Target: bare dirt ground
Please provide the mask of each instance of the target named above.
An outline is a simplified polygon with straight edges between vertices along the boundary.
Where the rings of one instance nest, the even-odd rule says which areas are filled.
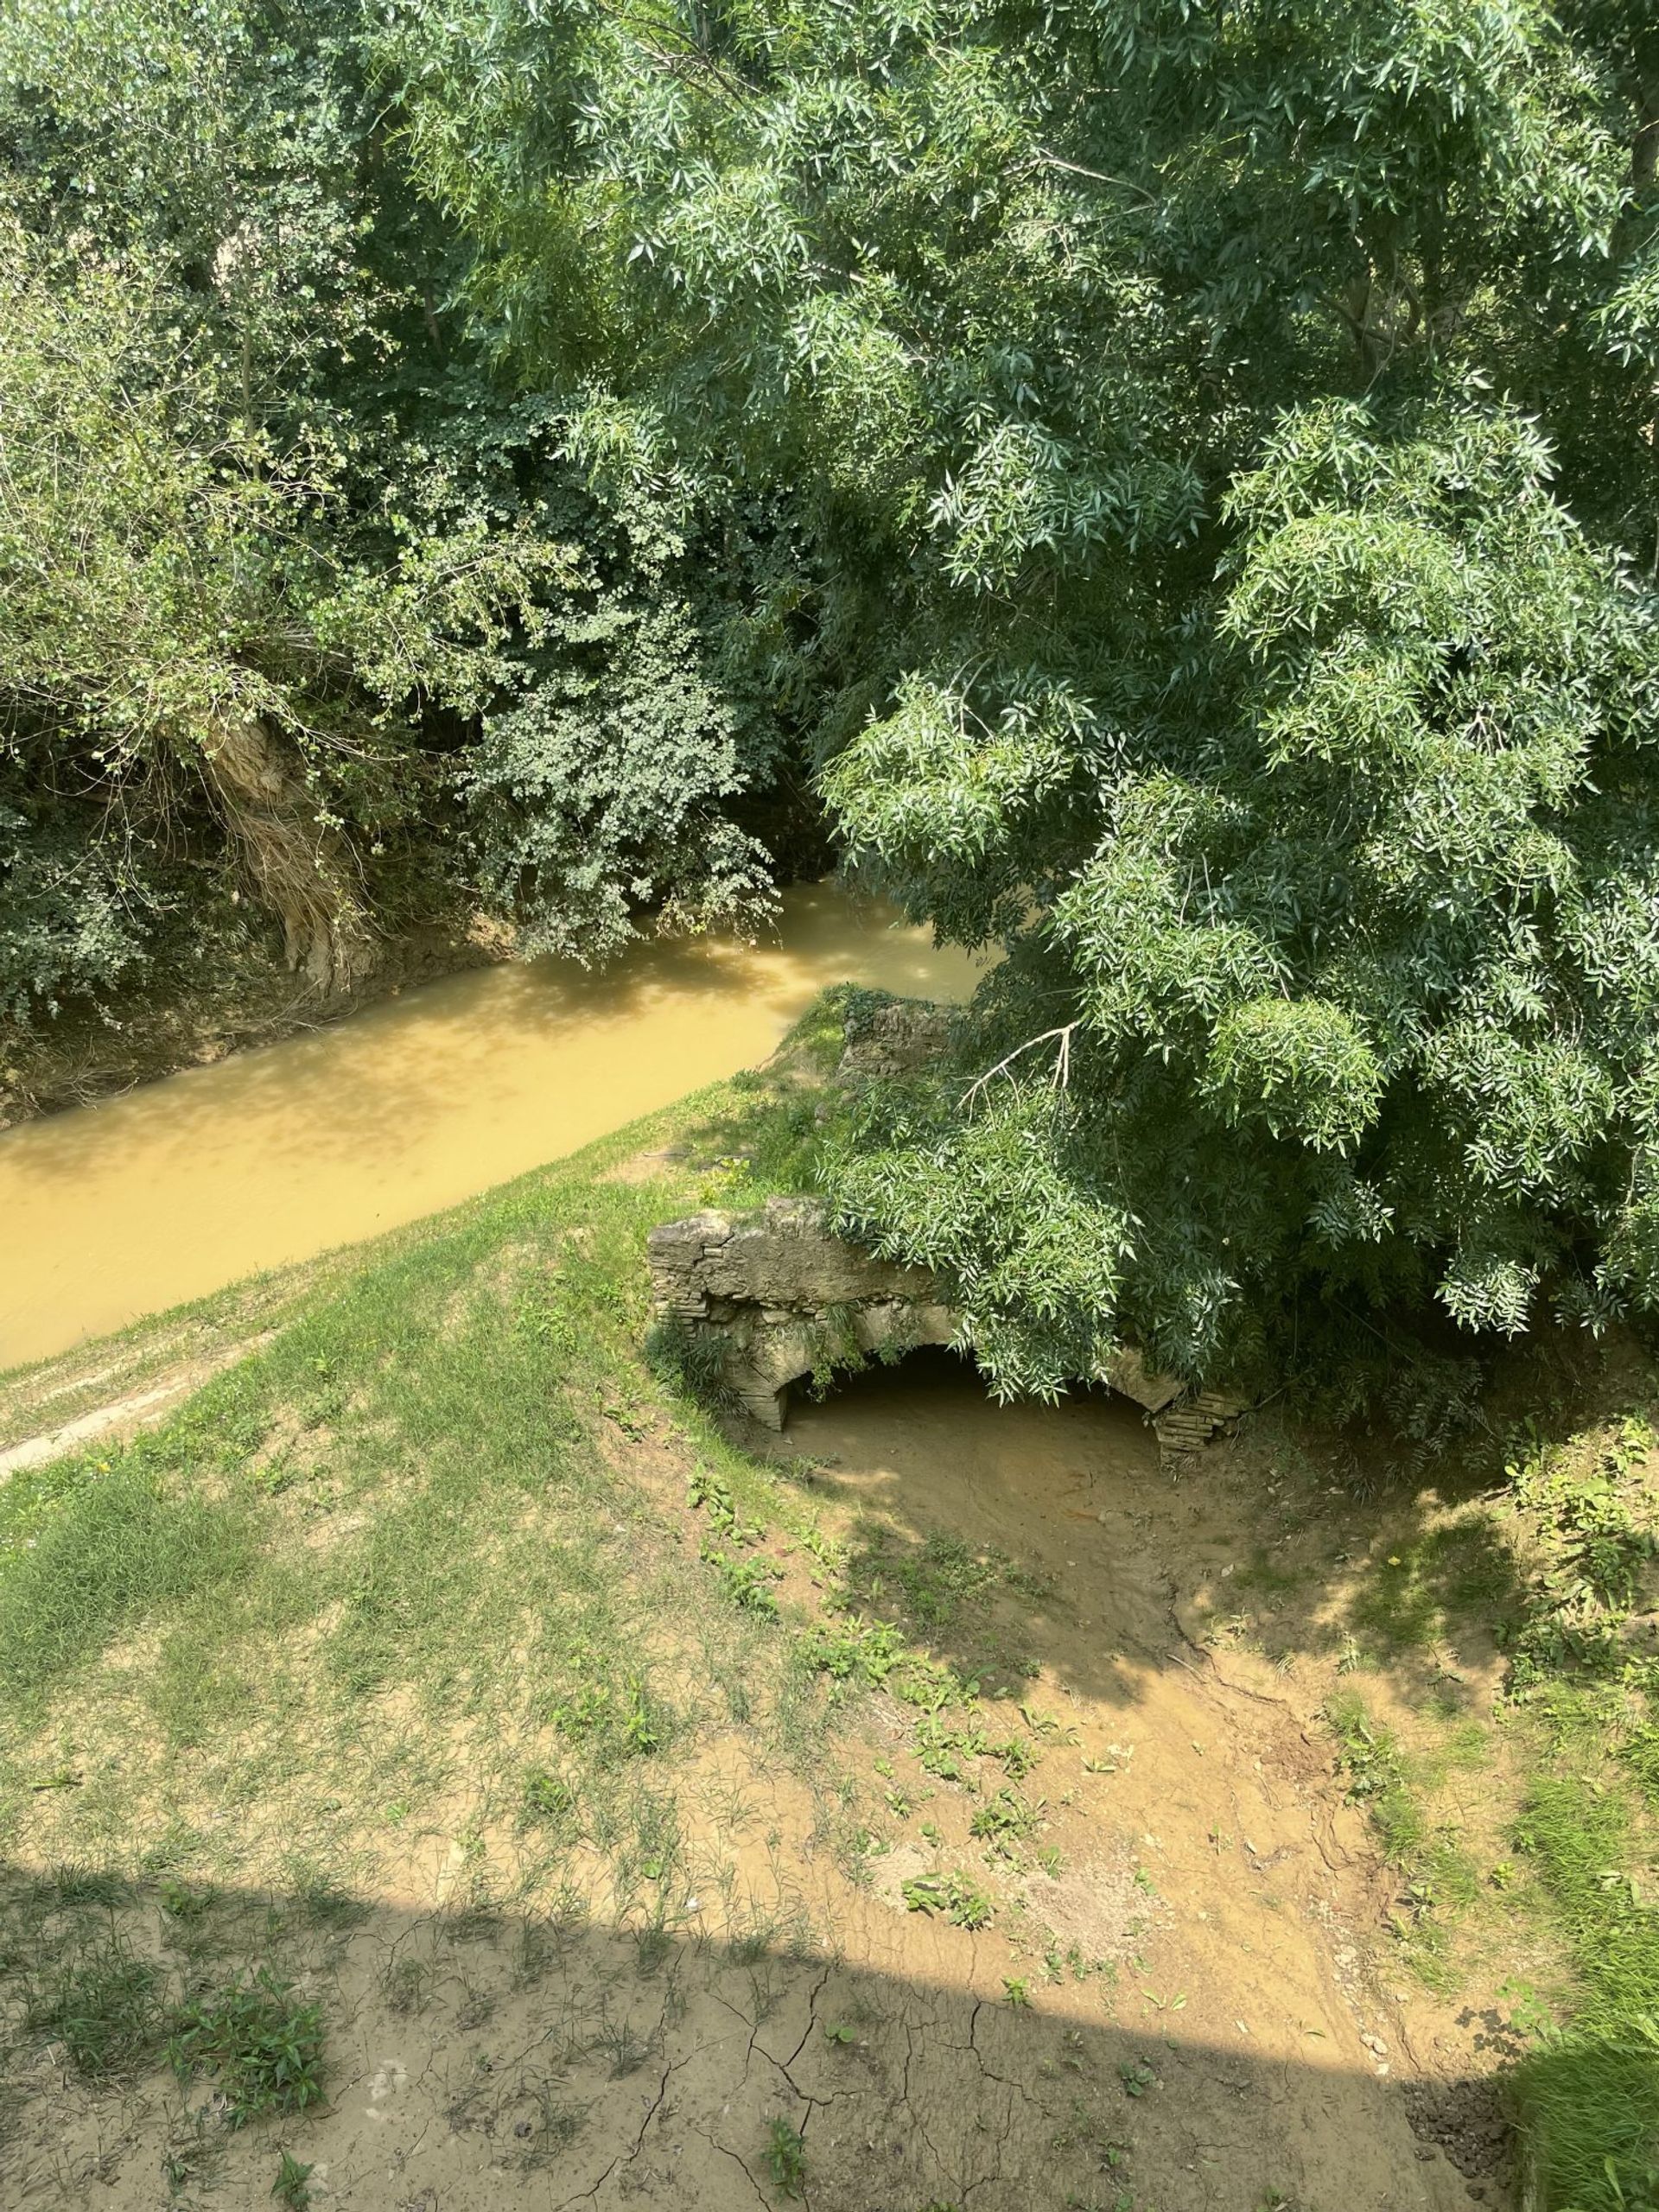
[[[973,1986],[988,1980],[969,1939],[948,1982],[928,1983],[915,1941],[884,1943],[882,1925],[848,1929],[849,1949],[907,1953],[887,1973],[840,1961],[748,1962],[680,1946],[644,1971],[632,1943],[590,1933],[543,1934],[526,1968],[522,1931],[495,1930],[459,1943],[429,1921],[381,1912],[319,1962],[318,1972],[348,2009],[349,2037],[330,2108],[286,2135],[308,2164],[315,2201],[417,2212],[482,2212],[494,2205],[743,2208],[780,2202],[764,2148],[774,2119],[800,2133],[805,2202],[855,2212],[922,2212],[925,2206],[1210,2208],[1308,2205],[1402,2208],[1457,2203],[1463,2190],[1437,2152],[1423,2153],[1382,2086],[1340,2065],[1311,2063],[1270,2030],[1260,2052],[1067,2018],[1064,2005],[1027,2016]],[[267,2196],[276,2156],[269,2133],[226,2136],[157,2082],[115,2102],[65,2087],[8,2202],[149,2207],[176,2201],[251,2205]],[[389,2006],[384,1992],[399,1968],[429,1970],[414,2018]]]
[[[19,2083],[0,2160],[7,2206],[231,2207],[268,2202],[283,2147],[308,2167],[308,2202],[375,2212],[469,2212],[469,2208],[746,2208],[799,2200],[824,2212],[1432,2212],[1508,2194],[1505,2138],[1483,2082],[1478,2026],[1403,1980],[1383,1931],[1393,1887],[1338,1778],[1317,1711],[1333,1676],[1335,1636],[1298,1617],[1289,1666],[1229,1631],[1232,1583],[1274,1534],[1260,1468],[1221,1452],[1205,1479],[1172,1484],[1135,1411],[1117,1400],[996,1409],[955,1363],[922,1356],[798,1412],[780,1452],[874,1598],[931,1543],[1021,1563],[992,1619],[939,1609],[932,1646],[963,1669],[992,1658],[984,1711],[1027,1731],[1042,1761],[1016,1788],[961,1787],[918,1757],[915,1713],[875,1694],[852,1732],[846,1831],[832,1838],[813,1792],[740,1727],[701,1747],[677,1782],[688,1814],[686,1892],[654,1927],[618,1925],[601,1879],[530,1910],[480,1906],[480,1868],[512,1859],[511,1828],[480,1825],[464,1793],[398,1866],[305,1910],[261,1891],[220,1897],[192,1936],[187,1906],[162,1891],[122,1902],[121,1923],[141,1948],[247,1955],[249,1927],[284,1919],[290,1968],[329,2018],[328,2102],[297,2118],[226,2132],[213,2093],[154,2069],[118,2087],[91,2088],[48,2047]],[[673,1541],[697,1541],[674,1444],[626,1447]],[[47,1860],[16,1870],[45,1915],[73,1910]],[[995,1904],[986,1925],[944,1900],[947,1876]],[[812,1559],[785,1547],[779,1588],[805,1587]],[[983,1827],[987,1808],[1007,1802],[1017,1839]]]

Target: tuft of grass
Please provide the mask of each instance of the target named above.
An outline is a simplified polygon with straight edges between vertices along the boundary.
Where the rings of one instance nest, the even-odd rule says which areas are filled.
[[[52,1482],[26,1489],[26,1477],[0,1488],[0,1693],[27,1706],[136,1620],[180,1605],[213,1585],[232,1582],[249,1567],[252,1538],[247,1513],[237,1502],[175,1493],[137,1446],[119,1465],[87,1460],[41,1471]]]
[[[264,1967],[248,1978],[184,2005],[168,2046],[168,2057],[181,2082],[203,2075],[216,2082],[226,2100],[227,2123],[234,2128],[267,2113],[300,2113],[322,2100],[323,2024],[320,2007],[297,2001],[291,1988]]]
[[[739,1402],[728,1373],[726,1351],[719,1338],[710,1332],[693,1329],[671,1316],[654,1324],[645,1338],[645,1351],[647,1366],[658,1379],[709,1412],[721,1414]]]
[[[74,1951],[48,1983],[35,1991],[26,2010],[26,2033],[60,2044],[76,2070],[86,2080],[99,2083],[118,2079],[141,2068],[158,2055],[165,2033],[164,1978],[159,1967],[137,1955],[125,1937],[113,1929],[105,1938]]]
[[[653,1694],[645,1674],[633,1670],[614,1683],[605,1679],[581,1681],[550,1708],[549,1719],[567,1739],[585,1750],[601,1766],[612,1766],[629,1758],[648,1756],[658,1751],[672,1728],[672,1718]]]
[[[107,1869],[85,1866],[76,1861],[66,1861],[54,1869],[50,1885],[58,1902],[68,1905],[92,1904],[112,1908],[124,1901],[127,1888],[121,1877]]]

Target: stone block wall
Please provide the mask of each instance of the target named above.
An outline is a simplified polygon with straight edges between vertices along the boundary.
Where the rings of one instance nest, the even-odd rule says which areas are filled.
[[[741,1215],[711,1209],[653,1230],[647,1253],[656,1316],[716,1345],[728,1386],[755,1420],[775,1432],[784,1428],[790,1384],[828,1367],[855,1363],[861,1357],[959,1342],[959,1319],[931,1272],[878,1259],[827,1230],[823,1205],[810,1198],[772,1198],[758,1212]],[[1187,1396],[1179,1381],[1150,1372],[1137,1351],[1121,1354],[1108,1380],[1151,1415],[1165,1465],[1178,1472],[1241,1410],[1236,1403],[1211,1392]]]

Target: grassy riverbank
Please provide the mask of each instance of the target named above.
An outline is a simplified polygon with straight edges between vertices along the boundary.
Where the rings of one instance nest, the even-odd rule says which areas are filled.
[[[4,2159],[26,2202],[77,2202],[97,2177],[118,2205],[175,2202],[406,2204],[488,2172],[494,2201],[741,2203],[801,2193],[826,2207],[1035,2202],[1182,2212],[1219,2142],[1231,2202],[1314,2207],[1363,2152],[1356,2204],[1379,2204],[1407,2172],[1426,2206],[1508,2185],[1502,2099],[1518,2113],[1536,2202],[1554,2212],[1650,2204],[1659,2159],[1659,1713],[1652,1379],[1639,1364],[1554,1378],[1512,1429],[1508,1479],[1373,1482],[1314,1439],[1261,1422],[1198,1484],[1172,1489],[1131,1417],[1103,1403],[992,1414],[935,1365],[800,1417],[790,1449],[758,1458],[645,1357],[644,1234],[677,1209],[752,1200],[796,1175],[842,1032],[821,1007],[778,1065],[450,1215],[10,1382],[11,1435],[97,1393],[72,1379],[250,1347],[151,1432],[16,1475],[0,1489]]]

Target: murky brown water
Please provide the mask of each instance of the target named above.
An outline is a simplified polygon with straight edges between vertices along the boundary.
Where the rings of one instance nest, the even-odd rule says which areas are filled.
[[[36,1358],[252,1273],[370,1235],[443,1207],[580,1146],[765,1056],[819,988],[844,978],[933,998],[965,998],[979,971],[963,954],[934,950],[924,931],[895,926],[891,911],[823,886],[788,892],[779,943],[752,947],[720,943],[649,944],[600,976],[551,963],[475,970],[429,985],[328,1028],[0,1135],[0,1367]]]

